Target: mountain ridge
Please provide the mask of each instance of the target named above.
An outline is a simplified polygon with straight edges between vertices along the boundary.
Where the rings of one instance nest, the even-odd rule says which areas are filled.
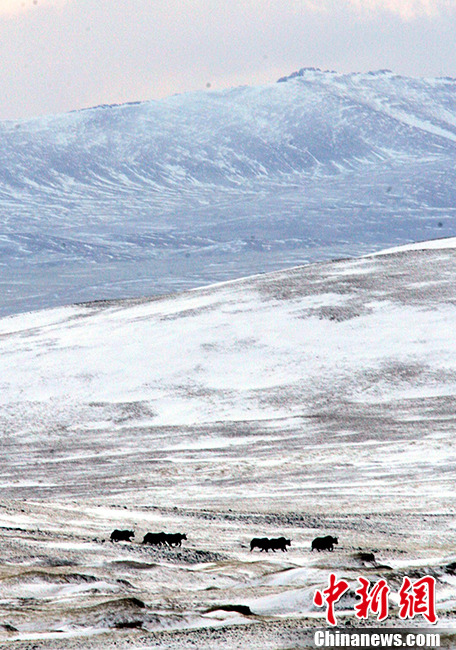
[[[91,109],[14,124],[0,124],[0,208],[2,268],[0,314],[94,299],[169,292],[249,274],[349,255],[355,256],[407,242],[454,235],[456,131],[456,105],[453,81],[412,79],[388,73],[343,75],[306,69],[284,83],[178,95],[162,100]],[[60,280],[52,270],[61,269]]]

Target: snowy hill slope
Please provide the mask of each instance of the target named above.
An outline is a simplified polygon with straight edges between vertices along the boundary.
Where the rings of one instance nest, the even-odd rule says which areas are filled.
[[[402,243],[455,234],[456,81],[452,79],[409,79],[386,72],[342,75],[305,69],[275,85],[182,95],[156,102],[103,107],[24,122],[0,124],[0,314],[101,298],[115,298],[167,292],[312,261],[360,254]]]
[[[148,494],[150,462],[158,471],[154,488],[166,486],[169,477],[162,467],[181,467],[172,480],[195,490],[195,498],[209,498],[192,472],[201,459],[210,460],[213,473],[221,472],[216,491],[223,483],[242,493],[247,477],[257,476],[263,495],[281,483],[276,470],[286,464],[285,483],[293,476],[291,492],[300,498],[317,489],[325,494],[347,490],[370,479],[369,498],[380,497],[386,485],[393,496],[409,482],[416,499],[437,498],[455,481],[452,473],[445,473],[454,458],[456,280],[456,240],[446,240],[447,248],[403,252],[296,268],[155,299],[92,303],[5,318],[0,323],[1,422],[6,453],[0,462],[4,490],[20,494],[85,492],[81,459],[88,459],[92,479],[107,493],[123,482]],[[28,468],[26,479],[16,473],[24,462]],[[426,481],[416,492],[416,474]],[[229,458],[235,463],[222,471]],[[332,472],[322,477],[322,466]]]
[[[311,640],[302,636],[325,623],[324,612],[313,604],[314,589],[326,588],[331,571],[349,582],[352,594],[336,605],[339,624],[356,626],[353,595],[360,575],[387,581],[392,591],[387,627],[405,627],[398,617],[398,593],[404,577],[435,576],[439,630],[455,629],[456,460],[455,431],[456,417],[456,242],[455,238],[379,255],[300,267],[157,298],[89,303],[0,319],[0,430],[2,435],[0,526],[2,561],[0,568],[0,642],[52,650],[148,647],[186,649],[311,647]],[[265,536],[291,539],[287,553],[250,552],[250,539]],[[185,532],[182,548],[142,544],[146,532]],[[340,540],[333,553],[311,553],[311,539],[330,533]],[[135,531],[133,542],[109,543],[114,528]],[[239,605],[250,608],[251,616],[239,612]],[[443,642],[454,648],[454,635]],[[373,615],[365,624],[379,625]],[[412,625],[427,623],[420,615]]]

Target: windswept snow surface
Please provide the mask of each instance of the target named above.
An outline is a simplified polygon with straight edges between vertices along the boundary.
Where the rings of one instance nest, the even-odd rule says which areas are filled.
[[[310,262],[358,255],[413,241],[455,236],[456,172],[456,81],[452,79],[411,79],[383,71],[366,74],[339,74],[308,69],[266,86],[186,94],[155,102],[109,106],[21,122],[0,123],[0,315],[90,300],[160,294]]]
[[[261,487],[251,486],[250,496],[272,494],[277,475],[286,465],[290,493],[351,493],[370,483],[369,494],[384,498],[386,476],[390,477],[388,491],[413,495],[417,485],[411,479],[419,463],[423,485],[417,498],[438,498],[449,480],[448,493],[452,490],[453,473],[443,476],[435,468],[448,468],[454,460],[453,443],[444,436],[452,430],[455,391],[456,251],[450,238],[445,248],[414,251],[313,265],[221,284],[159,298],[90,303],[8,317],[0,320],[1,362],[0,416],[9,452],[0,462],[5,489],[25,495],[45,494],[57,488],[67,494],[79,493],[81,460],[88,455],[103,461],[100,470],[110,489],[117,484],[123,471],[133,490],[148,488],[144,481],[150,462],[162,460],[186,474],[197,499],[201,485],[194,479],[192,458],[220,459],[221,466],[226,466],[225,452],[243,457],[255,453],[255,471],[247,464],[231,471],[240,479],[244,471],[251,481],[257,470],[262,476]],[[428,404],[439,405],[440,431],[428,432]],[[40,460],[35,472],[17,475],[17,464],[36,454]],[[327,475],[321,449],[339,462]],[[363,455],[373,445],[379,457],[364,466]],[[199,494],[206,501],[219,495],[218,488]],[[245,488],[242,479],[236,489],[241,496]],[[134,473],[129,463],[135,457]],[[65,480],[60,486],[63,467]]]
[[[405,626],[398,618],[397,596],[403,577],[435,576],[440,628],[456,627],[456,503],[455,448],[456,392],[456,250],[449,239],[445,247],[406,251],[295,268],[158,298],[92,303],[8,317],[0,321],[0,416],[3,452],[0,458],[1,509],[0,638],[18,648],[87,648],[251,648],[256,650],[309,647],[307,633],[324,622],[323,612],[313,605],[313,591],[326,587],[330,571],[349,582],[351,590],[336,608],[340,622],[356,624],[353,608],[357,576],[387,580],[392,591],[388,626]],[[150,547],[141,543],[145,532],[186,532],[182,548]],[[292,541],[288,553],[249,552],[251,538],[283,536]],[[310,553],[311,539],[322,534],[338,535],[339,543],[332,553]],[[132,544],[107,541],[113,528],[135,530]],[[376,554],[374,563],[360,559],[359,551]],[[250,606],[251,616],[225,607]]]
[[[381,255],[390,254],[398,252],[413,251],[419,250],[440,249],[456,248],[456,238],[442,238],[429,241],[417,242],[388,249],[385,249],[376,253],[376,255]]]

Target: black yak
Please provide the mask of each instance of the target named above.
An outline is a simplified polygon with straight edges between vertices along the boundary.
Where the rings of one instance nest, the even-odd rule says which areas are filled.
[[[311,550],[317,549],[319,551],[324,550],[333,551],[334,544],[338,544],[338,539],[330,535],[323,537],[317,537],[312,541]]]
[[[182,540],[187,540],[187,538],[186,534],[176,533],[175,534],[163,533],[164,537],[164,543],[167,543],[170,547],[175,546],[181,546]]]
[[[125,530],[119,530],[115,529],[111,534],[110,539],[111,542],[126,541],[130,542],[132,537],[136,536],[135,535],[133,531]]]
[[[282,550],[282,552],[286,552],[287,550],[286,546],[291,546],[291,540],[286,538],[282,536],[282,537],[278,538],[274,538],[269,540],[269,548],[275,552],[275,550]]]
[[[158,533],[154,533],[148,532],[144,537],[142,544],[158,545],[160,546],[165,543],[165,538],[166,534],[163,532]]]
[[[250,543],[250,551],[251,551],[256,547],[260,548],[261,551],[265,550],[268,551],[269,538],[253,538]]]
[[[268,552],[270,550],[276,551],[277,550],[287,551],[286,547],[291,545],[291,540],[287,540],[284,536],[279,538],[252,538],[250,545],[250,551],[252,551],[255,547],[259,548],[261,552],[264,551]]]

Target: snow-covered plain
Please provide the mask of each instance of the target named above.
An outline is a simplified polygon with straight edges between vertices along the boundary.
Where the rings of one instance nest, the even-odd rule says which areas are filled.
[[[2,434],[0,532],[0,642],[13,648],[189,648],[308,648],[305,632],[323,624],[322,613],[311,603],[315,588],[325,587],[331,570],[355,587],[357,577],[385,578],[396,593],[404,577],[436,576],[440,627],[454,627],[456,607],[456,445],[454,436],[456,416],[456,251],[454,238],[432,247],[305,266],[161,297],[91,303],[7,317],[0,321],[0,418]],[[162,549],[141,545],[145,532],[186,532],[182,548]],[[250,538],[284,536],[292,540],[288,553],[249,552]],[[333,553],[310,553],[310,541],[319,534],[336,534],[340,542]],[[107,539],[114,528],[135,530],[134,542],[113,544]],[[340,605],[340,621],[355,623],[352,591]],[[252,616],[222,609],[228,605],[249,605]],[[375,563],[359,559],[359,551],[375,553]],[[397,610],[392,597],[390,625],[398,625]]]
[[[22,122],[0,123],[0,315],[90,300],[160,294],[311,262],[365,254],[404,243],[456,235],[455,217],[456,191],[456,81],[452,79],[412,79],[389,73],[349,74],[304,70],[276,84],[186,94],[155,102],[102,107]]]

